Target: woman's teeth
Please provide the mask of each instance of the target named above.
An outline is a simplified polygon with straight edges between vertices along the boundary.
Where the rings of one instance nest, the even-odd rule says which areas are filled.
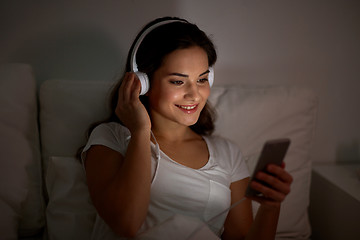
[[[189,106],[176,105],[179,107],[183,109],[190,110],[194,109],[197,105]]]

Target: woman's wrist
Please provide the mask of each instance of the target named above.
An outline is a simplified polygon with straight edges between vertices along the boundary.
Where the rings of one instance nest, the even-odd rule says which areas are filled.
[[[279,212],[281,207],[281,202],[274,202],[270,203],[264,203],[260,205],[260,209],[261,207],[263,211],[275,212]]]
[[[140,128],[135,130],[131,130],[130,129],[131,137],[135,139],[139,137],[141,138],[145,137],[150,140],[151,130],[147,128]]]

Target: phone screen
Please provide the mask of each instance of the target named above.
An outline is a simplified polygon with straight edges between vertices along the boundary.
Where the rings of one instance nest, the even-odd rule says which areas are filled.
[[[289,147],[290,143],[290,139],[276,139],[274,140],[270,140],[266,142],[265,143],[262,150],[256,166],[253,173],[248,186],[246,190],[246,192],[245,196],[249,197],[252,196],[261,196],[261,193],[251,188],[250,185],[251,181],[256,177],[254,177],[258,171],[262,171],[266,172],[266,166],[269,164],[281,165]]]

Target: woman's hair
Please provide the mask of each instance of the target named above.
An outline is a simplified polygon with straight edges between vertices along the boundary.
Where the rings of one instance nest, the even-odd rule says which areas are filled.
[[[136,63],[138,67],[138,70],[147,74],[149,78],[151,88],[151,81],[154,73],[162,64],[165,57],[169,54],[176,50],[189,48],[195,46],[202,48],[206,53],[208,57],[208,65],[211,66],[215,64],[217,57],[216,51],[212,42],[205,33],[194,24],[192,24],[183,19],[172,17],[163,17],[155,20],[147,24],[139,33],[135,39],[128,53],[125,72],[129,72],[132,71],[130,62],[132,53],[135,45],[137,41],[146,30],[153,25],[163,21],[174,20],[178,20],[161,25],[150,31],[143,39],[136,53]],[[202,135],[210,135],[214,130],[215,112],[208,102],[207,102],[202,111],[196,124],[189,127],[195,132]],[[115,113],[118,100],[118,91],[124,77],[123,75],[114,87],[113,87],[110,100],[110,105],[111,115],[106,120],[95,123],[89,128],[88,135],[98,125],[105,122],[117,122],[121,123]],[[139,98],[149,112],[148,96],[142,95]]]

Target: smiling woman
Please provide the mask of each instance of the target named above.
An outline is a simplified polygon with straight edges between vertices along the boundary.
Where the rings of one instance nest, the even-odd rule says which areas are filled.
[[[258,180],[266,184],[254,184],[253,188],[263,194],[266,198],[257,197],[251,198],[261,204],[254,222],[252,218],[251,199],[245,199],[244,195],[248,182],[249,173],[238,146],[225,138],[210,135],[214,129],[214,113],[207,100],[210,94],[210,88],[214,80],[212,67],[216,60],[217,55],[211,40],[197,26],[182,19],[168,17],[154,20],[144,27],[135,40],[129,52],[127,63],[127,71],[114,88],[111,103],[113,112],[107,120],[90,129],[90,135],[86,146],[82,149],[81,158],[85,167],[89,192],[98,214],[92,239],[113,239],[133,237],[145,237],[149,233],[165,224],[176,225],[176,219],[194,219],[198,222],[206,223],[205,229],[215,238],[230,239],[240,239],[246,236],[250,239],[274,239],[281,203],[289,192],[292,178],[282,167],[273,165],[268,168],[268,173],[259,174]],[[177,233],[183,240],[194,235],[194,227],[184,223]],[[175,234],[164,229],[153,236],[157,239],[167,239]],[[230,205],[241,200],[240,204],[230,210]],[[150,89],[142,91],[145,84]]]

